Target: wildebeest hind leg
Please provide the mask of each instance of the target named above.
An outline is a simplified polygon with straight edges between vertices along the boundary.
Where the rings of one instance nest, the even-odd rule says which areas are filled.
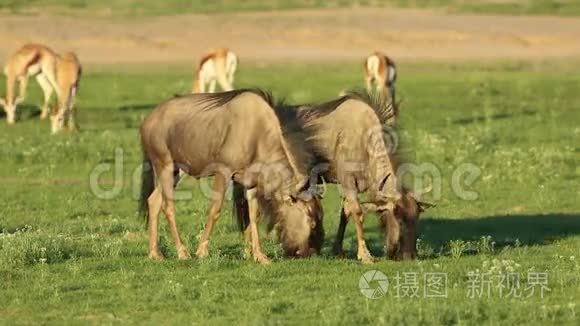
[[[180,238],[176,223],[175,215],[174,196],[174,185],[175,181],[174,172],[174,165],[172,164],[167,165],[161,170],[159,178],[159,187],[161,187],[163,200],[162,209],[168,221],[173,239],[175,243],[179,259],[190,259],[190,254]]]
[[[217,221],[220,215],[223,204],[225,193],[227,189],[227,183],[230,178],[225,176],[220,173],[217,173],[214,178],[213,190],[212,197],[212,204],[209,210],[207,219],[207,223],[204,229],[204,231],[199,243],[196,255],[201,258],[208,256],[208,251],[209,239],[211,235],[214,225]]]
[[[344,236],[346,228],[348,221],[344,208],[344,204],[341,208],[340,215],[340,220],[339,225],[336,236],[335,241],[333,245],[333,253],[337,256],[343,257],[344,255],[343,248],[343,244]]]
[[[158,244],[158,228],[159,214],[161,209],[162,203],[161,189],[158,185],[148,198],[148,220],[149,242],[149,258],[157,260],[163,259],[163,256],[159,249]]]

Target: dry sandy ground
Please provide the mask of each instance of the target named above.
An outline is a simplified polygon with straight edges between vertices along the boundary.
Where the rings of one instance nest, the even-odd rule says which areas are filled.
[[[234,49],[244,61],[289,61],[356,60],[376,49],[383,49],[397,59],[414,60],[428,60],[535,59],[580,57],[580,18],[487,16],[448,14],[433,10],[378,9],[362,9],[307,10],[209,15],[190,15],[133,19],[129,20],[77,17],[33,16],[0,16],[0,61],[24,43],[32,41],[46,43],[58,51],[76,50],[84,63],[110,64],[115,63],[172,63],[191,62],[207,49],[221,45]]]

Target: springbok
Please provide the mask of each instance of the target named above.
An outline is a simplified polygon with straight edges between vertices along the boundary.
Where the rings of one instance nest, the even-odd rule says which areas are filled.
[[[55,89],[60,98],[60,92],[57,81],[57,55],[49,48],[40,44],[26,44],[7,59],[4,69],[4,73],[6,77],[6,98],[0,98],[0,104],[4,107],[8,124],[14,124],[16,120],[16,108],[26,97],[27,86],[29,77],[35,76],[44,93],[44,102],[40,118],[43,119],[47,117],[49,110],[50,91]],[[19,93],[16,97],[16,82],[19,82]]]
[[[223,91],[228,91],[233,90],[234,75],[238,64],[238,59],[235,53],[225,48],[219,48],[204,55],[195,70],[194,77],[194,81],[192,89],[192,93],[204,93],[206,90],[206,85],[209,84],[208,92],[211,93],[215,92],[216,82],[218,82]]]
[[[141,192],[141,212],[148,217],[149,239],[149,258],[156,259],[163,258],[158,246],[158,217],[161,209],[167,218],[180,260],[189,258],[189,254],[179,235],[175,219],[174,188],[180,176],[187,174],[197,178],[213,176],[212,203],[208,213],[207,222],[196,252],[197,257],[207,257],[209,240],[213,227],[220,214],[228,183],[232,179],[243,186],[248,203],[250,231],[253,257],[256,262],[266,264],[271,261],[263,254],[260,244],[257,223],[258,198],[267,198],[280,223],[300,231],[287,233],[285,247],[309,243],[308,239],[316,232],[320,207],[317,203],[318,198],[305,189],[308,182],[307,164],[308,154],[301,146],[290,146],[294,142],[284,131],[270,95],[258,90],[235,90],[229,92],[210,94],[195,94],[171,99],[161,104],[146,117],[140,130],[144,159],[152,168],[144,168]],[[301,250],[298,246],[291,251]]]
[[[382,95],[388,95],[393,103],[396,103],[395,98],[395,92],[397,75],[395,63],[392,59],[383,53],[379,52],[375,52],[367,57],[364,64],[365,74],[365,82],[367,91],[370,92],[372,88],[372,83],[374,82],[378,93]]]
[[[75,117],[76,113],[74,109],[74,102],[77,93],[82,72],[82,68],[79,60],[75,53],[71,52],[67,52],[61,56],[57,56],[57,80],[59,92],[58,104],[53,111],[51,115],[51,127],[52,133],[58,133],[65,125],[70,130],[78,130]],[[41,84],[45,98],[45,102],[50,98],[52,91],[50,87]]]

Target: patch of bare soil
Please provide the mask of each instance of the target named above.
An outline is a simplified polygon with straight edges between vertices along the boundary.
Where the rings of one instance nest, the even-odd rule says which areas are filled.
[[[556,17],[521,17],[448,14],[434,10],[381,9],[355,9],[307,10],[209,15],[189,15],[122,20],[80,17],[30,16],[0,16],[0,61],[25,42],[42,42],[58,51],[76,50],[84,63],[112,64],[117,63],[169,63],[192,62],[208,49],[218,46],[227,46],[236,51],[242,60],[259,61],[322,61],[357,60],[377,49],[386,51],[395,58],[423,60],[538,59],[572,57],[580,57],[580,19]]]

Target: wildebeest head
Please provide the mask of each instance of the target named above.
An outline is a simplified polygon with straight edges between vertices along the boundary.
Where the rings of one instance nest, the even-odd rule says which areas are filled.
[[[278,221],[277,226],[279,230],[280,238],[285,254],[289,256],[298,257],[306,257],[320,252],[324,240],[323,217],[323,211],[319,197],[309,191],[304,191],[296,196],[290,196],[277,205]]]
[[[373,203],[363,203],[364,209],[376,211],[380,216],[384,228],[385,236],[385,248],[386,254],[389,258],[397,260],[411,260],[417,257],[416,239],[420,213],[426,209],[435,205],[419,201],[417,201],[415,193],[404,190],[399,198],[394,200],[379,200]]]

